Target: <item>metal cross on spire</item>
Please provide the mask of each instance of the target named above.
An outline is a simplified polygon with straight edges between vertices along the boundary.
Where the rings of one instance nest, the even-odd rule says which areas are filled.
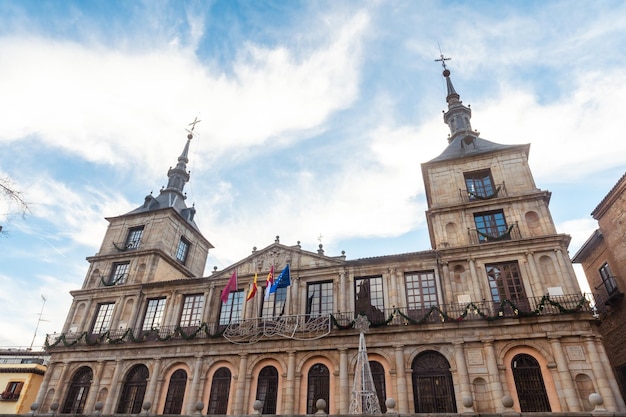
[[[443,67],[445,71],[447,68],[445,61],[450,60],[452,59],[449,57],[443,57],[445,56],[441,53],[439,59],[435,59],[435,62],[441,62],[442,67]]]
[[[197,119],[199,118],[195,117],[194,121],[189,124],[189,126],[193,126],[191,127],[191,131],[192,133],[195,128],[195,125],[200,122],[202,121]]]

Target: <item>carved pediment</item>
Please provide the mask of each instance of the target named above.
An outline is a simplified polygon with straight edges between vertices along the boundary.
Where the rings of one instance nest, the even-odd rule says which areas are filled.
[[[289,263],[292,270],[301,270],[342,265],[344,262],[343,258],[337,258],[325,256],[325,255],[304,250],[298,245],[294,246],[287,246],[279,243],[275,243],[261,250],[254,250],[252,254],[246,258],[237,262],[221,271],[220,274],[224,272],[228,274],[237,269],[239,276],[256,273],[262,275],[268,272],[273,264],[276,275]]]

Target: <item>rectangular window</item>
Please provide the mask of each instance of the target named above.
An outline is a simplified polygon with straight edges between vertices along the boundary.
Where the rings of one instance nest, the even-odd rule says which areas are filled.
[[[154,299],[148,299],[146,311],[142,328],[142,330],[159,329],[162,323],[166,301],[166,298],[156,298]]]
[[[479,241],[481,243],[495,241],[510,240],[510,232],[507,227],[506,221],[502,210],[493,211],[473,214]]]
[[[378,276],[379,277],[355,278],[355,312],[357,315],[361,314],[365,314],[372,323],[378,323],[384,321],[384,307],[383,284],[382,277]]]
[[[425,271],[423,272],[411,272],[405,274],[405,283],[407,302],[409,313],[414,312],[420,312],[433,306],[438,306],[437,292],[436,289],[435,276],[433,271]]]
[[[525,302],[526,297],[519,268],[517,262],[507,262],[509,263],[491,264],[485,265],[492,299],[495,303],[508,300],[514,303]]]
[[[185,264],[189,250],[190,244],[185,238],[181,237],[180,241],[179,241],[176,253],[176,259],[183,264]]]
[[[4,391],[1,395],[1,400],[18,400],[23,386],[25,382],[17,381],[10,381],[7,385]]]
[[[197,294],[195,295],[189,295],[185,296],[184,301],[183,308],[179,325],[183,327],[199,326],[201,324],[204,305],[204,294]]]
[[[606,290],[609,295],[617,291],[617,283],[615,278],[611,272],[608,263],[605,262],[599,270],[600,275],[602,279],[602,283]]]
[[[98,305],[96,315],[92,329],[91,334],[100,334],[105,332],[109,330],[110,328],[115,303],[103,303]]]
[[[131,228],[130,227],[125,245],[125,249],[135,249],[139,247],[141,242],[142,234],[143,236],[144,226],[135,227]]]
[[[333,281],[328,281],[326,282],[321,282],[309,283],[307,286],[307,307],[306,314],[316,317],[333,313]]]
[[[226,303],[222,303],[220,313],[219,326],[225,326],[231,323],[236,323],[240,322],[242,318],[242,314],[244,297],[244,292],[241,290],[237,290],[239,291],[230,292],[228,299]]]
[[[491,171],[488,169],[484,170],[464,173],[467,193],[470,200],[485,199],[493,197],[496,193],[493,184],[493,180],[491,175]]]
[[[268,298],[263,300],[262,315],[263,318],[269,318],[278,317],[284,315],[285,311],[286,302],[287,294],[287,287],[277,288],[276,293],[270,294]]]
[[[129,260],[128,262],[114,263],[112,269],[108,285],[120,285],[126,283],[128,277],[128,273],[130,264]]]

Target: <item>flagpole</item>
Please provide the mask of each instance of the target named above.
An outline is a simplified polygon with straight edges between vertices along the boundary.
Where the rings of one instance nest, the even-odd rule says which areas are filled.
[[[40,310],[38,321],[37,319],[37,324],[34,333],[34,335],[29,348],[29,351],[32,350],[33,345],[35,340],[40,322],[43,321],[42,316],[47,299],[42,295],[41,294],[42,303],[41,312]]]

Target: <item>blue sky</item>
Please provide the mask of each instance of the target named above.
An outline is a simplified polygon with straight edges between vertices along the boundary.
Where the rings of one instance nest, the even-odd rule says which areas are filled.
[[[197,116],[200,120],[190,150],[188,204],[196,204],[198,225],[215,248],[209,255],[206,271],[223,268],[272,242],[277,234],[285,245],[300,241],[304,249],[316,251],[320,237],[327,255],[339,255],[343,249],[349,259],[430,249],[424,213],[426,206],[420,164],[442,153],[449,130],[442,120],[446,90],[437,59],[441,49],[447,57],[456,89],[473,111],[472,124],[485,139],[504,144],[531,143],[530,162],[538,188],[552,191],[551,211],[559,232],[572,235],[571,256],[597,227],[590,213],[626,170],[626,141],[620,139],[624,116],[620,104],[626,95],[626,3],[619,1],[298,1],[0,1],[0,177],[10,177],[32,209],[25,218],[12,214],[16,208],[0,201],[0,346],[30,346],[44,295],[47,300],[33,347],[42,346],[44,334],[60,331],[71,302],[70,290],[80,288],[88,266],[85,257],[96,254],[107,226],[105,218],[123,214],[140,205],[146,195],[166,184],[166,174],[184,147],[187,125]]]

